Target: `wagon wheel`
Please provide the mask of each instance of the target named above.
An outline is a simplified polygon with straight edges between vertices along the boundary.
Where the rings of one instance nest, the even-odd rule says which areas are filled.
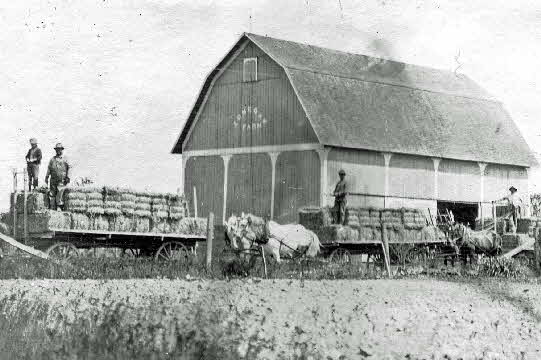
[[[160,246],[156,252],[155,257],[155,261],[179,261],[187,264],[189,260],[192,255],[189,249],[185,245],[180,242],[176,241],[172,241],[164,243]]]
[[[330,261],[334,263],[340,264],[344,264],[352,262],[351,261],[351,255],[350,251],[344,248],[340,247],[339,247],[333,251],[332,252],[330,256]]]
[[[49,257],[57,259],[66,259],[78,256],[77,248],[72,244],[67,242],[59,242],[49,247],[46,251]]]

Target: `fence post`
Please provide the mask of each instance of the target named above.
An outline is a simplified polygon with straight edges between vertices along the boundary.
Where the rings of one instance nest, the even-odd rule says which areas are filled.
[[[382,221],[381,226],[382,230],[382,235],[384,258],[383,258],[385,265],[385,267],[388,273],[389,278],[393,277],[392,276],[390,265],[390,261],[389,246],[387,235],[387,230],[384,223]]]
[[[193,188],[193,194],[194,210],[194,215],[197,219],[198,215],[197,198],[197,193],[195,185]]]
[[[214,233],[214,215],[211,211],[208,216],[207,225],[207,229],[206,250],[206,266],[207,270],[211,271],[212,259],[212,252]]]

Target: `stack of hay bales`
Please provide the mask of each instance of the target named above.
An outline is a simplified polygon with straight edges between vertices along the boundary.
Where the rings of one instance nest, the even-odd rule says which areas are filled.
[[[371,225],[370,225],[373,229],[374,240],[377,241],[382,241],[382,234],[381,229],[382,225],[381,212],[379,209],[375,208],[369,208],[370,216],[370,221]]]
[[[109,230],[117,232],[129,232],[133,231],[134,227],[134,216],[136,204],[136,196],[134,192],[128,189],[124,190],[118,190],[118,195],[114,198],[119,202],[120,206],[120,213],[117,215],[109,219]]]
[[[381,213],[382,226],[384,226],[387,239],[390,243],[396,243],[404,241],[404,227],[402,223],[402,215],[400,210],[392,209],[383,209]]]
[[[65,207],[66,211],[70,212],[71,220],[71,228],[79,230],[88,230],[90,227],[90,219],[87,213],[87,195],[89,191],[93,191],[93,189],[78,188],[72,187],[67,187],[65,194]]]
[[[187,203],[184,197],[180,195],[174,194],[168,194],[168,204],[169,218],[172,220],[179,220],[183,218],[188,216],[188,212]]]
[[[362,209],[358,209],[359,233],[359,241],[371,242],[375,240],[376,236],[375,232],[380,230],[375,226],[376,222],[370,216],[370,209],[364,208],[360,208]],[[379,221],[377,223],[380,227]]]
[[[108,221],[108,230],[118,232],[128,232],[132,230],[133,221],[132,221],[135,205],[135,196],[127,190],[110,187],[104,187],[104,213]],[[129,215],[125,216],[127,212]]]
[[[89,229],[92,230],[106,231],[109,230],[109,222],[107,216],[105,215],[104,188],[88,188],[84,190],[87,192],[87,214],[89,218]]]
[[[355,229],[356,229],[360,228],[359,215],[359,210],[356,208],[347,208],[346,213],[346,224],[351,227]]]
[[[169,213],[169,208],[168,201],[166,196],[162,194],[153,194],[151,197],[151,232],[158,233],[165,233],[170,232],[170,225],[168,221]]]
[[[423,214],[417,209],[403,209],[402,213],[404,229],[404,242],[420,242],[422,238],[421,230],[426,226],[426,221]]]
[[[168,206],[168,224],[169,230],[173,233],[177,233],[181,227],[180,223],[183,218],[188,217],[188,205],[184,197],[180,195],[176,194],[167,194]]]
[[[151,207],[152,203],[152,199],[148,193],[141,192],[136,194],[133,222],[134,222],[134,232],[150,232]]]

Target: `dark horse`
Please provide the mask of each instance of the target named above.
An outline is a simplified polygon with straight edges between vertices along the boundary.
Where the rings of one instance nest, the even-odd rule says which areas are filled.
[[[461,257],[464,265],[466,265],[469,259],[470,266],[472,264],[472,260],[477,257],[477,255],[481,254],[489,256],[494,256],[501,253],[502,245],[502,238],[494,230],[474,231],[462,224],[458,224],[453,227],[453,233],[456,237],[460,250]]]

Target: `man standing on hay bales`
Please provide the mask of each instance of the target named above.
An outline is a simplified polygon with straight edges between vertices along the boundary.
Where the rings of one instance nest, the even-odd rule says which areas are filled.
[[[33,187],[34,191],[38,186],[39,169],[42,158],[42,154],[41,150],[37,145],[37,139],[31,137],[30,142],[31,148],[29,149],[25,158],[27,163],[27,170],[29,179],[28,186],[31,192]]]
[[[335,198],[335,224],[345,225],[346,217],[347,193],[347,183],[345,179],[346,173],[342,168],[339,172],[340,179],[336,185],[333,194]]]
[[[65,156],[63,156],[63,152],[64,148],[61,143],[57,143],[55,147],[56,155],[50,160],[45,179],[45,183],[49,185],[49,208],[55,210],[62,209],[64,205],[63,198],[65,187],[70,181],[69,174],[70,166]],[[50,177],[50,183],[48,182]]]
[[[513,221],[512,232],[516,234],[517,224],[517,219],[520,208],[521,210],[522,201],[520,197],[517,193],[518,190],[513,186],[509,187],[510,194],[500,200],[506,200],[508,203],[510,208],[512,221]]]

